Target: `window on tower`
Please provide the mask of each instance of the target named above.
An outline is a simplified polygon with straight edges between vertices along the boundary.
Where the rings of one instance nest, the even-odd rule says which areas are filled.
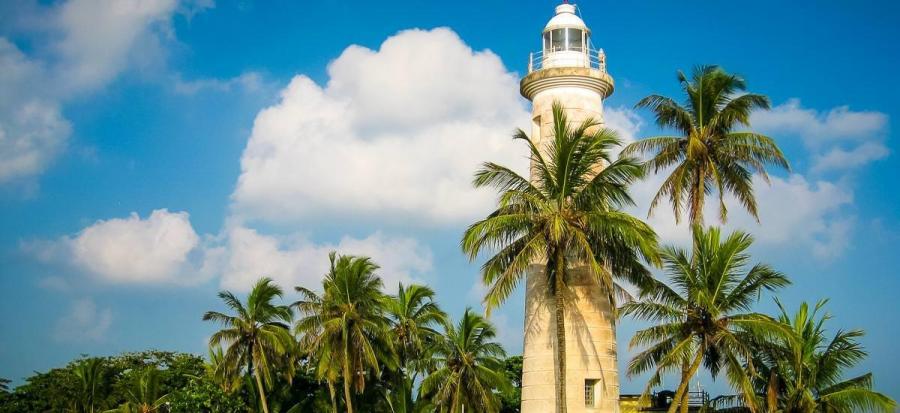
[[[555,29],[550,31],[550,52],[564,51],[566,42],[566,29]]]
[[[583,51],[583,31],[578,29],[568,28],[570,29],[566,29],[567,43],[567,50],[572,51]]]
[[[596,394],[596,388],[599,380],[593,379],[585,379],[584,386],[585,407],[592,407],[596,406],[597,401]]]

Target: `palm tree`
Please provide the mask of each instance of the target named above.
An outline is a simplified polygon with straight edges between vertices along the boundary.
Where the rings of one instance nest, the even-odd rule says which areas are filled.
[[[207,376],[211,378],[224,392],[229,393],[240,387],[241,380],[239,371],[242,366],[231,366],[226,363],[225,352],[220,345],[212,346],[208,349],[209,362],[204,364],[204,368]]]
[[[672,203],[676,221],[680,220],[686,202],[691,224],[702,224],[705,198],[715,188],[719,198],[720,221],[725,222],[728,213],[723,199],[726,193],[732,194],[757,221],[758,213],[752,186],[752,177],[755,172],[768,181],[767,164],[789,169],[788,162],[772,138],[756,132],[736,129],[749,126],[750,113],[755,109],[768,109],[770,105],[768,98],[760,94],[744,93],[747,84],[741,77],[727,73],[718,66],[699,66],[694,69],[691,79],[679,70],[678,79],[686,95],[684,107],[671,98],[658,95],[651,95],[639,101],[636,108],[648,108],[655,114],[657,126],[664,129],[674,129],[678,135],[649,137],[630,144],[622,152],[627,155],[650,152],[654,156],[645,164],[656,173],[673,168],[652,201],[650,207],[650,214],[664,197]]]
[[[657,324],[634,334],[629,347],[647,347],[631,360],[628,367],[628,376],[653,371],[645,393],[660,383],[662,374],[677,371],[681,373],[681,380],[668,412],[673,413],[679,405],[686,411],[685,393],[691,379],[697,372],[702,362],[714,377],[724,368],[729,381],[737,388],[752,394],[751,378],[756,368],[752,362],[745,365],[752,357],[751,338],[757,336],[768,337],[781,331],[776,321],[767,316],[749,311],[763,290],[771,291],[789,284],[788,278],[766,265],[757,263],[748,269],[750,257],[746,252],[752,243],[752,236],[736,231],[723,240],[719,228],[704,229],[696,225],[693,229],[693,256],[689,256],[684,249],[669,247],[663,248],[662,255],[665,270],[670,279],[670,285],[657,281],[641,291],[641,300],[623,304],[621,313],[650,321]],[[751,397],[746,400],[751,410],[755,410],[755,404]]]
[[[436,344],[435,353],[439,367],[424,379],[420,390],[423,397],[429,397],[441,413],[477,412],[494,413],[500,409],[500,401],[495,390],[506,391],[510,384],[504,373],[504,364],[505,352],[500,344],[492,341],[497,336],[494,327],[485,319],[467,308],[457,326],[445,323],[446,334]]]
[[[105,384],[106,374],[106,370],[105,361],[100,358],[91,358],[82,361],[76,365],[73,370],[79,387],[79,393],[74,403],[74,407],[72,410],[78,413],[94,413],[102,408],[103,389]]]
[[[275,371],[273,364],[284,356],[291,348],[293,341],[288,325],[292,318],[291,309],[287,306],[275,304],[274,299],[282,297],[282,290],[269,278],[261,278],[253,287],[247,297],[246,305],[230,292],[222,291],[218,295],[236,315],[229,315],[214,311],[207,312],[202,320],[217,322],[225,328],[214,333],[210,340],[210,347],[221,346],[226,348],[221,367],[227,372],[240,372],[245,365],[248,376],[252,376],[255,380],[263,412],[268,413],[268,406],[266,400],[264,386],[272,384]]]
[[[127,389],[125,394],[126,398],[126,402],[117,409],[107,411],[107,413],[158,413],[164,411],[163,408],[168,398],[168,394],[160,395],[160,375],[158,370],[154,367],[149,367],[141,373],[136,382],[133,383],[131,388]]]
[[[756,393],[762,395],[769,412],[777,411],[795,413],[872,411],[895,412],[896,402],[885,395],[872,390],[873,378],[871,372],[847,379],[842,378],[844,370],[853,368],[868,355],[858,341],[864,334],[861,330],[838,331],[829,339],[824,324],[831,317],[827,314],[817,315],[827,301],[819,301],[810,312],[808,303],[803,302],[792,318],[781,304],[776,300],[781,312],[777,320],[793,333],[790,337],[758,342],[756,349],[756,364],[760,374],[754,382]]]
[[[651,278],[640,258],[654,263],[658,261],[656,235],[647,224],[619,210],[633,203],[627,190],[629,185],[643,176],[643,169],[635,158],[623,157],[613,160],[609,151],[621,143],[613,131],[601,128],[596,120],[588,119],[576,126],[570,125],[562,106],[557,102],[553,104],[554,136],[546,147],[540,148],[520,129],[513,138],[529,145],[533,179],[527,179],[506,167],[486,162],[473,180],[476,187],[493,186],[501,192],[498,208],[485,218],[473,224],[465,231],[461,243],[463,251],[473,260],[486,248],[497,252],[482,267],[483,282],[490,287],[483,301],[488,312],[502,303],[523,277],[528,267],[536,263],[544,264],[548,294],[554,299],[557,349],[557,413],[565,413],[566,365],[564,310],[564,299],[573,267],[585,267],[615,308],[616,296],[624,291],[614,281],[620,278],[639,285]]]
[[[389,322],[384,309],[385,297],[381,290],[383,281],[374,273],[379,267],[367,257],[338,256],[333,251],[330,255],[330,269],[323,282],[323,292],[321,296],[308,289],[299,286],[295,288],[303,298],[294,304],[304,316],[295,324],[296,331],[302,335],[301,344],[318,362],[316,375],[332,383],[337,378],[335,366],[340,366],[343,382],[345,403],[348,413],[353,413],[351,386],[357,394],[364,392],[367,373],[380,374],[383,365],[391,368],[395,366],[392,341],[389,332]]]
[[[391,322],[391,331],[398,359],[398,387],[391,403],[395,411],[411,411],[414,407],[413,388],[419,373],[425,372],[431,359],[428,354],[440,337],[440,333],[433,329],[445,321],[446,316],[434,300],[435,292],[427,286],[414,284],[406,287],[400,282],[397,294],[386,301],[386,310]]]

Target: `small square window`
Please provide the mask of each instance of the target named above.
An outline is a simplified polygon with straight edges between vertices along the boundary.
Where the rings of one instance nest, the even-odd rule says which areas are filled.
[[[600,380],[592,379],[585,379],[584,387],[585,405],[587,407],[594,407],[596,404],[596,390],[597,384]]]

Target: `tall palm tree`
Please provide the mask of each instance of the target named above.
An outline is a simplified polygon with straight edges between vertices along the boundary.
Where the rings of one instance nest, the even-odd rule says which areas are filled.
[[[90,358],[82,361],[73,369],[79,388],[79,393],[77,398],[74,402],[73,411],[79,413],[94,413],[103,409],[103,389],[105,385],[106,375],[106,368],[105,361],[100,358]]]
[[[678,222],[686,206],[691,224],[702,224],[705,199],[715,188],[719,199],[720,221],[725,222],[728,213],[723,199],[727,193],[732,194],[757,221],[758,212],[752,186],[753,173],[760,174],[768,183],[767,164],[789,169],[788,162],[772,138],[756,132],[738,129],[750,126],[749,120],[751,112],[756,109],[769,109],[770,103],[766,96],[746,92],[746,83],[740,76],[727,73],[718,66],[700,66],[695,68],[690,79],[682,72],[678,71],[678,79],[686,96],[684,105],[677,103],[673,98],[652,94],[638,102],[636,107],[649,109],[655,114],[657,126],[664,129],[674,129],[678,135],[657,136],[640,140],[629,145],[623,150],[623,154],[651,153],[652,157],[646,165],[656,173],[673,168],[650,204],[650,214],[663,198],[669,198]]]
[[[357,394],[364,392],[367,374],[380,374],[382,366],[395,367],[392,341],[389,332],[390,324],[384,309],[385,296],[381,291],[383,281],[374,273],[379,267],[367,257],[338,256],[333,252],[329,255],[330,269],[323,282],[323,292],[321,296],[310,290],[299,286],[294,289],[302,295],[302,299],[294,304],[304,316],[295,324],[296,331],[302,335],[301,344],[313,357],[318,359],[317,373],[321,379],[336,380],[335,367],[340,366],[344,390],[345,403],[348,413],[353,413],[351,386]]]
[[[126,402],[117,409],[108,411],[107,413],[157,413],[165,411],[163,407],[168,399],[168,394],[160,394],[160,372],[154,367],[149,367],[143,371],[131,387],[126,390]]]
[[[539,147],[520,129],[513,137],[528,144],[532,166],[532,180],[527,179],[508,168],[494,163],[485,163],[473,180],[476,187],[492,186],[501,193],[496,211],[467,228],[461,242],[462,250],[473,260],[485,249],[496,251],[482,266],[483,282],[490,287],[483,301],[488,312],[502,303],[524,276],[528,266],[537,263],[545,265],[547,291],[555,303],[555,319],[557,348],[557,413],[565,413],[566,364],[564,309],[564,297],[574,267],[585,267],[615,308],[616,296],[624,291],[614,282],[620,278],[640,285],[651,277],[640,259],[657,263],[657,236],[647,224],[619,210],[634,203],[628,192],[628,186],[643,175],[643,169],[636,159],[629,157],[612,158],[610,151],[621,142],[614,132],[600,127],[596,120],[588,119],[578,125],[571,125],[562,106],[556,101],[553,106],[553,137],[546,147]]]
[[[629,347],[647,347],[631,359],[628,368],[628,376],[653,371],[644,394],[660,383],[662,373],[681,372],[681,380],[668,412],[673,413],[679,405],[686,410],[685,391],[702,362],[714,377],[724,368],[729,381],[737,388],[752,394],[753,363],[748,363],[752,357],[751,338],[760,336],[767,337],[783,331],[775,320],[765,315],[749,311],[763,290],[773,291],[790,283],[785,276],[767,265],[758,263],[749,268],[750,255],[746,252],[752,243],[752,236],[737,231],[724,238],[717,227],[704,229],[696,225],[693,229],[694,248],[692,257],[681,248],[665,247],[662,252],[664,267],[671,284],[656,281],[641,291],[641,300],[623,304],[621,313],[657,323],[634,334]],[[746,402],[752,411],[757,408],[751,396]]]
[[[858,340],[865,334],[861,330],[839,331],[829,338],[824,324],[831,318],[827,313],[819,317],[819,312],[828,301],[819,301],[810,312],[809,304],[803,302],[792,318],[781,304],[776,300],[781,312],[777,320],[792,332],[792,336],[773,340],[759,341],[755,350],[757,367],[760,372],[755,383],[756,394],[760,394],[769,412],[784,412],[797,413],[866,411],[895,412],[896,402],[885,395],[872,390],[873,378],[871,372],[847,379],[842,378],[844,371],[854,367],[868,355]]]
[[[236,315],[229,315],[211,310],[203,316],[203,320],[216,322],[225,327],[212,335],[210,342],[210,347],[221,346],[226,348],[221,367],[229,372],[240,372],[245,365],[248,376],[254,377],[263,411],[269,413],[264,387],[272,385],[275,373],[273,364],[282,359],[291,348],[294,341],[289,328],[292,317],[292,310],[287,306],[273,302],[282,296],[282,290],[269,278],[261,278],[253,287],[248,295],[246,305],[230,292],[222,291],[218,295]]]
[[[501,345],[495,342],[496,332],[493,326],[485,319],[467,308],[456,326],[449,323],[445,324],[446,333],[437,344],[435,351],[437,358],[438,368],[426,377],[422,383],[420,391],[423,397],[429,397],[441,413],[480,412],[495,413],[500,409],[500,400],[495,390],[506,391],[510,384],[504,373],[503,364],[505,353]]]
[[[397,294],[386,300],[386,311],[390,318],[391,330],[399,365],[397,394],[391,402],[395,411],[411,411],[414,407],[413,388],[419,374],[426,371],[431,358],[428,354],[440,337],[440,333],[434,329],[445,321],[446,315],[435,302],[435,292],[427,286],[414,284],[407,286],[400,283]]]

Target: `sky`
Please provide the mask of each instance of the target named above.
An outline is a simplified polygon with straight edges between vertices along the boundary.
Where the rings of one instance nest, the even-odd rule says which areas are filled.
[[[470,263],[457,246],[464,227],[489,211],[495,194],[470,188],[472,173],[488,159],[525,171],[525,148],[509,140],[514,128],[528,124],[530,104],[518,94],[518,82],[556,4],[551,1],[493,2],[422,2],[143,0],[73,0],[42,2],[0,2],[0,309],[0,375],[19,383],[33,371],[45,371],[82,354],[101,355],[152,348],[202,353],[215,326],[200,321],[204,311],[223,308],[215,293],[224,288],[243,295],[257,277],[270,276],[290,293],[294,285],[319,286],[329,251],[373,256],[390,291],[401,281],[433,285],[441,305],[455,317],[468,306],[480,308],[479,262]],[[897,131],[900,58],[900,4],[893,2],[749,2],[736,7],[726,2],[583,2],[578,7],[593,32],[593,44],[604,49],[617,88],[605,104],[605,120],[626,142],[659,133],[647,111],[633,109],[639,99],[652,93],[680,97],[675,71],[712,63],[744,76],[751,91],[770,96],[773,109],[752,115],[752,127],[775,138],[791,161],[792,171],[775,171],[770,184],[756,179],[761,224],[733,206],[725,228],[754,234],[753,258],[789,274],[794,284],[778,294],[788,308],[827,297],[832,329],[864,329],[869,358],[854,372],[873,371],[877,388],[900,399],[900,358],[895,355],[898,278],[894,260],[900,238],[900,194]],[[524,299],[521,289],[492,317],[509,352],[521,353]],[[666,244],[684,244],[687,233],[664,207],[648,219]],[[662,177],[651,177],[633,188],[636,216],[646,217],[648,203]],[[643,324],[626,318],[618,323],[620,371],[629,358],[628,339]],[[622,393],[641,392],[644,378],[622,378]],[[704,387],[725,392],[725,385],[702,375]],[[764,295],[758,310],[774,311],[772,295]]]

